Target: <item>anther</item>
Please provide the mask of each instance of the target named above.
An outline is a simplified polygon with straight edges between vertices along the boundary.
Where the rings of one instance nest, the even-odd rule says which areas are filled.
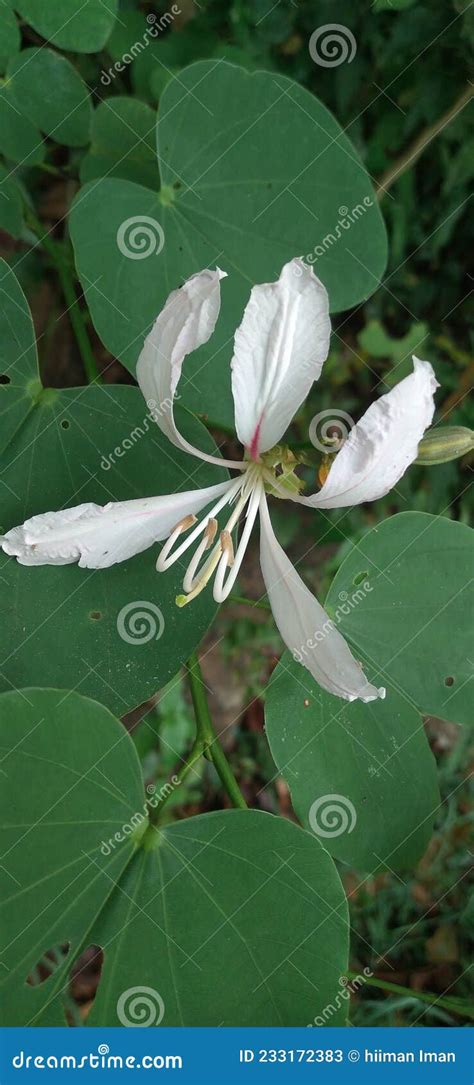
[[[226,563],[228,568],[234,564],[234,549],[231,535],[228,530],[223,530],[220,535],[222,554],[226,555],[227,561]]]
[[[205,549],[209,549],[213,542],[218,528],[218,521],[214,518],[210,518],[204,532],[204,536],[206,540],[206,544]]]
[[[183,518],[176,524],[171,533],[172,535],[176,532],[182,533],[188,530],[192,526],[198,522],[198,518],[193,514],[189,514]]]

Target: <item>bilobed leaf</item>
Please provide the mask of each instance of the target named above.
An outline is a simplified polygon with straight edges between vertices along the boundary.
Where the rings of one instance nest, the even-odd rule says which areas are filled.
[[[183,403],[221,423],[232,424],[229,370],[232,338],[254,282],[276,280],[284,262],[299,254],[306,254],[329,290],[331,308],[334,312],[364,299],[378,283],[386,260],[385,230],[366,171],[335,119],[315,97],[287,78],[265,72],[251,73],[222,61],[203,61],[191,65],[169,81],[161,98],[157,125],[158,157],[163,188],[160,194],[122,180],[105,180],[83,187],[72,208],[70,223],[78,271],[98,333],[108,348],[134,372],[136,353],[130,342],[149,327],[170,291],[199,269],[217,264],[230,274],[223,286],[222,314],[211,343],[186,361]],[[141,249],[141,257],[123,242],[124,223],[143,221],[150,232],[150,245]],[[320,259],[315,257],[316,247],[335,230]],[[337,227],[340,218],[357,209],[348,228]],[[116,309],[110,308],[109,297],[113,297]]]
[[[24,166],[36,164],[43,161],[45,153],[45,146],[40,132],[27,115],[22,113],[14,99],[10,83],[0,86],[0,150],[6,158]]]
[[[95,52],[103,48],[114,26],[118,7],[118,0],[78,0],[38,0],[14,0],[14,6],[23,18],[40,34],[56,47],[77,52]]]
[[[159,185],[159,175],[155,149],[154,127],[155,119],[154,111],[144,103],[136,99],[124,97],[112,97],[100,103],[93,115],[91,134],[91,148],[81,161],[80,174],[82,182],[105,176],[119,177],[158,189]]]
[[[19,28],[10,0],[0,0],[0,72],[4,72],[8,62],[9,58],[19,51],[20,45],[20,33]]]
[[[345,1024],[348,1003],[340,997],[339,977],[347,968],[347,905],[334,863],[316,838],[288,821],[257,811],[221,811],[192,818],[142,833],[140,818],[145,801],[135,749],[125,729],[104,708],[72,692],[29,689],[0,698],[0,728],[4,773],[2,935],[7,946],[2,973],[4,1024],[65,1025],[64,1007],[71,964],[86,945],[99,944],[105,957],[98,993],[87,1024],[113,1026],[137,1023],[133,1008],[134,987],[142,990],[142,1024],[171,1026],[308,1025],[339,994],[328,1024]],[[70,943],[68,958],[46,982],[33,988],[24,981],[49,945]]]
[[[8,78],[14,104],[25,115],[43,132],[57,142],[72,146],[80,146],[88,144],[92,111],[88,89],[78,73],[69,60],[47,47],[25,49],[9,63]]]
[[[276,765],[290,788],[294,808],[304,825],[314,832],[331,854],[364,871],[411,868],[422,855],[430,838],[439,802],[435,762],[427,741],[420,715],[394,688],[388,688],[385,701],[347,703],[323,691],[303,666],[285,653],[272,677],[266,700],[266,731]]]
[[[35,514],[92,501],[101,504],[212,485],[226,478],[225,470],[195,460],[171,447],[153,420],[138,389],[124,386],[91,386],[68,390],[43,389],[37,375],[35,346],[29,309],[13,272],[4,264],[0,269],[0,331],[4,371],[0,380],[1,494],[0,534]],[[38,683],[75,688],[95,696],[121,714],[156,691],[170,678],[201,639],[217,609],[208,590],[190,608],[178,609],[174,602],[184,574],[179,564],[161,576],[155,571],[156,547],[129,560],[102,571],[81,570],[77,565],[25,567],[1,553],[2,592],[0,598],[2,637],[0,689]],[[183,426],[193,443],[209,451],[216,449],[204,427],[183,411]]]
[[[40,387],[34,329],[28,304],[14,272],[4,260],[0,260],[0,332],[1,354],[0,377],[0,453],[2,453],[33,407]]]
[[[360,651],[377,670],[377,682],[391,682],[423,712],[460,723],[472,721],[472,660],[471,627],[473,608],[474,561],[473,534],[468,526],[443,517],[408,511],[391,517],[365,535],[352,549],[339,569],[328,594],[326,607],[332,616],[339,607],[340,630],[356,651]],[[356,593],[360,592],[361,580],[370,581],[370,590],[359,603]],[[346,602],[341,608],[341,594]]]
[[[4,230],[14,238],[18,239],[21,235],[23,227],[23,209],[21,193],[18,186],[8,170],[0,163],[0,230]]]

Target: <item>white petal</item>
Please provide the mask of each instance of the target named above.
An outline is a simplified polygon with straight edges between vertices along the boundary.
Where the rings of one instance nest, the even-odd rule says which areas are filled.
[[[331,467],[327,480],[318,494],[298,500],[313,507],[328,508],[346,507],[378,499],[393,488],[417,456],[418,446],[425,430],[431,423],[435,408],[433,396],[438,385],[431,364],[413,357],[414,371],[385,395],[371,405],[362,418],[353,429]]]
[[[278,443],[313,383],[319,376],[328,352],[331,327],[326,289],[311,269],[298,258],[283,266],[278,282],[253,286],[242,322],[235,335],[232,380],[236,427],[239,438],[249,451],[254,459]]]
[[[307,588],[276,539],[271,525],[266,498],[263,497],[260,508],[261,530],[260,562],[274,618],[282,638],[296,660],[305,666],[323,689],[350,702],[356,699],[366,702],[385,697],[385,689],[376,688],[367,681],[361,667],[353,657],[347,644],[323,608]]]
[[[174,445],[208,462],[216,463],[220,466],[240,466],[240,464],[204,453],[194,447],[181,436],[176,427],[173,412],[173,402],[180,378],[184,359],[188,354],[208,341],[215,327],[220,308],[220,279],[226,275],[217,268],[215,271],[205,270],[189,278],[181,288],[174,290],[169,296],[146,339],[137,364],[137,380],[154,420]]]
[[[227,489],[232,484],[228,481],[203,489],[174,494],[107,504],[103,506],[91,503],[84,504],[65,510],[37,515],[0,537],[0,545],[7,554],[16,557],[22,565],[61,565],[77,562],[81,568],[107,568],[145,550],[155,542],[167,537],[183,516],[198,512]]]

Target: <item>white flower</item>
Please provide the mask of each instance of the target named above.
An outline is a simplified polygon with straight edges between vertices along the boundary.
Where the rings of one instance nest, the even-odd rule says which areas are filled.
[[[336,508],[373,500],[390,491],[416,456],[418,444],[434,413],[433,393],[438,386],[430,363],[414,358],[414,372],[372,405],[352,431],[340,451],[320,492],[310,498],[299,494],[291,468],[291,454],[276,448],[293,416],[319,376],[328,352],[330,327],[327,292],[310,267],[297,258],[284,266],[278,282],[254,286],[235,338],[232,377],[236,431],[246,451],[243,461],[231,461],[207,455],[190,445],[178,431],[173,414],[173,402],[185,357],[211,337],[219,314],[221,271],[203,270],[170,295],[145,342],[137,366],[137,379],[146,401],[160,405],[155,421],[173,444],[198,458],[239,471],[237,475],[206,489],[102,505],[89,504],[33,517],[0,538],[4,551],[26,565],[79,563],[82,568],[105,568],[141,552],[159,540],[167,539],[157,560],[157,569],[164,572],[196,542],[177,603],[183,605],[195,597],[213,577],[213,598],[222,603],[234,585],[256,518],[260,514],[260,557],[263,576],[274,617],[284,642],[324,689],[347,700],[371,701],[386,694],[369,683],[343,637],[307,588],[279,544],[272,529],[267,500],[268,493],[318,508]],[[231,532],[246,511],[240,539],[234,555]],[[223,531],[218,532],[217,516],[226,505],[231,509]],[[196,515],[208,508],[199,522]]]

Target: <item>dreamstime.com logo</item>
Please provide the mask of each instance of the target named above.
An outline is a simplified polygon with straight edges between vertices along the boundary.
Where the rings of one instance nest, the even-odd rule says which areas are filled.
[[[347,591],[343,590],[338,593],[339,603],[335,610],[333,617],[327,617],[322,626],[314,631],[300,647],[293,650],[293,659],[298,663],[304,663],[305,656],[314,651],[319,644],[336,629],[344,617],[348,616],[366,597],[373,589],[369,580],[363,580],[355,590],[349,594]]]
[[[165,244],[165,235],[161,224],[154,218],[144,215],[137,215],[129,218],[121,223],[116,233],[116,242],[119,250],[127,259],[138,260],[146,259],[151,255],[159,256]]]
[[[366,214],[369,209],[376,206],[371,196],[365,195],[362,200],[351,208],[345,205],[340,206],[338,210],[339,214],[338,220],[329,232],[316,244],[312,250],[301,257],[306,264],[312,266],[316,264],[320,258],[333,248],[344,235],[348,231]],[[301,271],[297,266],[294,273],[301,275]]]
[[[311,421],[308,431],[309,438],[314,447],[324,453],[333,453],[339,450],[356,423],[346,411],[330,408],[316,414]]]
[[[316,799],[311,805],[308,816],[310,826],[315,835],[325,838],[333,838],[352,833],[357,823],[357,815],[355,807],[348,797],[338,794],[327,794]]]
[[[165,1011],[165,1005],[161,996],[155,989],[147,986],[137,986],[128,989],[121,994],[118,1000],[116,1008],[117,1016],[121,1024],[126,1027],[157,1027],[163,1019]]]
[[[157,807],[174,792],[181,782],[177,775],[173,775],[170,780],[165,783],[158,789],[154,783],[147,784],[146,790],[148,798],[143,805],[142,811],[136,811],[127,822],[106,841],[101,841],[100,850],[103,857],[108,857],[116,847],[130,837],[141,838],[149,823],[149,811]]]
[[[160,417],[169,415],[172,409],[174,401],[181,398],[179,393],[175,392],[172,397],[168,397],[162,400],[159,404],[153,399],[147,400],[147,406],[149,410],[139,425],[135,426],[115,449],[111,453],[103,455],[100,462],[101,470],[108,471],[115,464],[116,460],[121,458],[136,445],[139,440],[149,431],[150,423],[157,424]]]
[[[120,609],[116,622],[117,630],[122,640],[131,645],[137,646],[145,644],[153,639],[158,641],[163,634],[165,626],[164,617],[158,605],[146,600],[136,600],[130,602]]]
[[[148,46],[152,40],[158,37],[161,32],[165,30],[173,21],[176,16],[182,14],[181,9],[174,3],[169,11],[164,13],[159,17],[152,13],[147,15],[146,20],[148,25],[141,38],[134,42],[131,46],[129,50],[106,71],[102,70],[100,78],[100,82],[105,86],[109,86],[118,73],[123,73],[128,65],[132,63]]]
[[[323,67],[330,68],[338,66],[344,63],[351,63],[357,53],[357,45],[355,37],[349,28],[340,24],[326,24],[315,29],[311,35],[308,45],[309,53],[313,62]]]
[[[370,968],[365,967],[362,972],[350,980],[344,975],[340,976],[338,981],[340,988],[335,997],[334,1002],[326,1005],[320,1014],[315,1017],[308,1027],[324,1027],[328,1022],[350,999],[351,994],[355,993],[365,984],[367,980],[373,977],[373,973]]]

